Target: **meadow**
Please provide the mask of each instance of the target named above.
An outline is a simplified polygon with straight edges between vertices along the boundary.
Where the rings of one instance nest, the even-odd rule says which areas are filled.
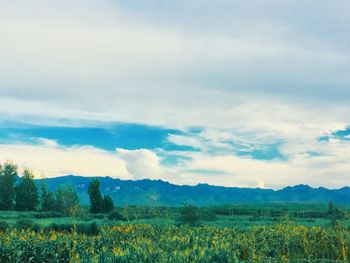
[[[183,220],[183,207],[142,207],[132,206],[118,207],[109,214],[91,214],[83,209],[70,216],[65,216],[56,212],[0,212],[0,262],[348,262],[350,258],[350,222],[348,218],[349,207],[341,207],[343,217],[335,220],[329,214],[329,208],[325,205],[278,204],[242,205],[192,208],[189,218],[195,216],[195,220]]]

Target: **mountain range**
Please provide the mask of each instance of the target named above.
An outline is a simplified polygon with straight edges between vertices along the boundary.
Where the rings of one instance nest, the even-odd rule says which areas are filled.
[[[116,205],[155,205],[178,206],[186,203],[201,206],[252,203],[265,203],[280,202],[303,203],[327,203],[332,201],[338,204],[350,204],[350,187],[345,187],[338,189],[328,189],[323,187],[313,188],[307,185],[303,185],[289,186],[279,190],[252,188],[213,186],[206,184],[200,184],[193,186],[172,184],[161,180],[151,180],[147,179],[141,180],[123,180],[107,177],[86,177],[69,175],[53,178],[41,179],[37,181],[45,181],[48,187],[51,191],[55,191],[59,185],[66,184],[73,186],[76,189],[82,204],[88,204],[89,201],[87,193],[88,186],[90,181],[96,178],[101,182],[100,190],[102,194],[109,195],[112,197]]]

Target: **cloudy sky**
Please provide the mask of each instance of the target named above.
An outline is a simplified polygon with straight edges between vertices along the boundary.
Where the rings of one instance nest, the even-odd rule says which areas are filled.
[[[11,160],[34,171],[37,177],[50,177],[69,174],[90,176],[105,175],[126,179],[160,179],[179,184],[209,183],[215,185],[278,188],[288,185],[305,184],[335,188],[350,184],[350,2],[346,0],[325,1],[321,0],[297,1],[261,0],[156,0],[152,1],[134,0],[36,0],[30,1],[0,0],[0,161]]]

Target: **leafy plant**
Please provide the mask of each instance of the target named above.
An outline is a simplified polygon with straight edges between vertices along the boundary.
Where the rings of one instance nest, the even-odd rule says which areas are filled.
[[[0,231],[4,232],[5,231],[9,228],[9,225],[6,221],[2,220],[0,222]]]
[[[26,218],[19,218],[16,223],[16,226],[17,230],[29,230],[38,231],[40,230],[40,226],[37,224],[35,224],[33,220]]]
[[[114,220],[127,221],[127,218],[117,211],[115,210],[113,210],[113,211],[109,213],[108,218],[110,220]]]

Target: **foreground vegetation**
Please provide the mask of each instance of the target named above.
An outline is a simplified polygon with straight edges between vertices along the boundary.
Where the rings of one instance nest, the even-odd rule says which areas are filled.
[[[18,212],[12,211],[0,212],[0,262],[146,262],[350,262],[350,232],[347,206],[342,209],[345,219],[333,220],[330,209],[337,211],[334,206],[278,204],[280,205],[270,205],[206,207],[198,208],[192,206],[178,207],[119,207],[107,214],[90,214],[88,208],[79,210],[73,217],[55,212]],[[311,215],[315,218],[304,217]]]
[[[39,229],[35,230],[27,229],[18,230],[10,229],[0,233],[0,262],[323,262],[347,262],[350,257],[349,245],[350,241],[350,231],[340,225],[329,228],[296,226],[286,224],[254,227],[247,231],[238,231],[232,228],[223,228],[208,226],[195,227],[170,225],[164,227],[148,225],[127,225],[99,228],[97,233],[85,234],[79,233],[74,229],[70,231],[58,231],[50,229]]]

